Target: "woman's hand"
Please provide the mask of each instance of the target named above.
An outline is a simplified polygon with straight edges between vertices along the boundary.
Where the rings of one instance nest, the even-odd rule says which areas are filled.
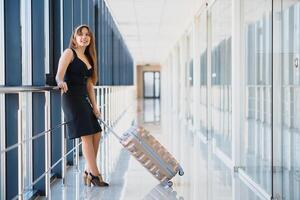
[[[66,93],[68,89],[67,83],[63,81],[61,81],[57,84],[58,86],[61,90],[62,93]]]
[[[94,107],[93,110],[94,115],[98,118],[100,118],[101,114],[101,113],[97,107]]]

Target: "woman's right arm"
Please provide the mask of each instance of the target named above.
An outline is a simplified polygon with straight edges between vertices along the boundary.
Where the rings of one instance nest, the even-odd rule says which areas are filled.
[[[55,78],[58,86],[64,93],[67,92],[68,88],[67,84],[64,81],[64,77],[68,66],[72,60],[73,56],[73,53],[71,49],[66,49],[63,53],[61,57],[60,58],[57,73]]]

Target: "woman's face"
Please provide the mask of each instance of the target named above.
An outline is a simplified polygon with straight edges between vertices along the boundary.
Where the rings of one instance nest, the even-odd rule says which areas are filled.
[[[87,47],[90,43],[90,41],[91,37],[90,37],[88,29],[84,27],[84,28],[81,29],[81,32],[76,33],[75,35],[75,39],[78,46],[83,47]]]

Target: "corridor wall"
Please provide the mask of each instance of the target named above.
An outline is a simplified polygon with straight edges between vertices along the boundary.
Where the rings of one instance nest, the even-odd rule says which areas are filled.
[[[300,164],[299,160],[300,150],[299,145],[300,139],[299,134],[300,92],[299,88],[300,78],[299,61],[300,49],[299,45],[300,25],[300,5],[299,1],[285,0],[276,1],[266,0],[251,1],[243,0],[211,0],[204,3],[195,15],[169,52],[162,67],[162,108],[178,115],[184,121],[190,132],[199,136],[207,151],[211,153],[229,169],[233,172],[232,176],[238,175],[251,190],[263,199],[300,199]],[[239,193],[237,180],[228,177],[228,184],[233,190],[228,193],[228,199],[257,199],[250,195],[246,197]],[[213,166],[207,165],[207,173],[211,175],[206,199],[215,199],[214,187],[217,176],[208,173]],[[208,163],[213,163],[213,158],[208,157]]]

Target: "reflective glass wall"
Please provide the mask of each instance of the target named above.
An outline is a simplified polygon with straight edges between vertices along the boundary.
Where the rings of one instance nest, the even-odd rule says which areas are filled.
[[[200,15],[199,20],[199,57],[199,64],[200,68],[199,75],[200,73],[199,80],[199,90],[200,94],[199,99],[195,100],[199,105],[199,119],[198,123],[195,123],[195,127],[198,124],[200,132],[203,136],[203,137],[207,138],[208,122],[208,93],[207,95],[208,89],[207,91],[208,86],[207,73],[208,73],[207,68],[207,12],[204,12]]]
[[[241,134],[242,139],[241,146],[241,162],[246,173],[269,194],[271,194],[272,182],[272,175],[271,144],[272,140],[271,135],[271,122],[272,112],[271,114],[272,98],[271,72],[272,64],[272,14],[272,0],[250,1],[244,0],[241,2],[242,18],[241,37],[242,65],[244,73],[245,84],[243,93],[245,101],[243,107],[244,118],[243,131]]]
[[[208,174],[206,178],[201,175],[202,183],[206,181],[206,187],[197,188],[201,193],[206,192],[202,199],[217,199],[216,192],[224,189],[224,197],[234,199],[300,199],[300,88],[300,0],[217,0],[209,1],[200,8],[185,33],[178,41],[175,48],[171,50],[161,74],[172,74],[171,81],[163,80],[162,95],[173,89],[167,94],[176,97],[176,104],[172,104],[173,113],[178,113],[179,119],[186,122],[185,128],[189,131],[182,129],[183,137],[189,137],[189,133],[197,138],[194,144],[199,146],[198,150],[205,153],[202,171]],[[224,188],[215,187],[220,180],[225,181]],[[188,64],[192,59],[193,63],[192,69]],[[191,41],[193,54],[190,54]],[[163,99],[162,104],[168,106]],[[222,163],[222,167],[216,163]]]
[[[232,9],[231,0],[224,0],[222,1],[216,1],[212,6],[210,10],[211,38],[211,70],[209,75],[211,79],[211,92],[210,90],[211,99],[209,103],[211,107],[212,127],[212,136],[217,148],[227,155],[225,156],[231,157],[231,87],[231,45]]]
[[[274,19],[274,46],[274,103],[274,151],[274,189],[275,196],[279,196],[285,199],[289,199],[293,200],[300,199],[300,120],[300,91],[299,87],[300,81],[299,57],[300,53],[300,1],[290,0],[281,0],[276,2],[274,9],[275,14]]]

